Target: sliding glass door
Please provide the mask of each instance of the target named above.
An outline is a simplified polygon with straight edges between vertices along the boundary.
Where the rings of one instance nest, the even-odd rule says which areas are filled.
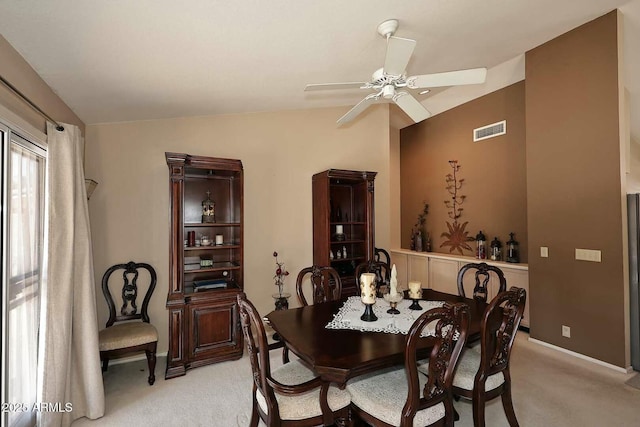
[[[38,352],[38,333],[40,309],[40,293],[43,276],[45,183],[45,169],[46,153],[42,147],[30,142],[0,125],[0,135],[2,143],[2,365],[3,388],[2,392],[3,426],[31,426],[35,424],[35,414],[32,409],[37,397],[36,380]]]

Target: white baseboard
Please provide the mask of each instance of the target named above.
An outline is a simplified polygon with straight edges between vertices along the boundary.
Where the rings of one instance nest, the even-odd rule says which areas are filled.
[[[110,359],[109,362],[109,366],[126,363],[142,360],[146,360],[146,355],[143,353],[137,355],[115,359]],[[157,352],[156,357],[162,357],[167,355],[167,351],[162,353],[158,353]]]
[[[533,343],[535,343],[578,358],[609,368],[621,373],[630,373],[633,371],[632,367],[623,368],[591,357],[554,345],[550,344],[546,342],[529,337],[528,340]]]

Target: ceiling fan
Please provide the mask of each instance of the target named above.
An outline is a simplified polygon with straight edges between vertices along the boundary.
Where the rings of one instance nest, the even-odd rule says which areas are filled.
[[[370,82],[356,82],[334,83],[310,84],[305,87],[305,91],[342,89],[366,89],[374,91],[357,104],[337,121],[338,125],[342,125],[353,120],[373,103],[394,101],[414,122],[419,122],[431,116],[430,112],[412,95],[404,89],[422,89],[449,86],[485,83],[487,68],[479,68],[412,76],[407,77],[405,69],[415,48],[416,41],[394,36],[399,24],[397,19],[383,21],[377,28],[378,33],[387,39],[387,48],[384,66],[374,72]]]

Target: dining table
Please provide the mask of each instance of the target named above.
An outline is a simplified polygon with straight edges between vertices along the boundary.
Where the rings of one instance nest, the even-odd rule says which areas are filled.
[[[316,373],[322,380],[344,386],[349,379],[385,368],[404,364],[404,355],[407,338],[406,332],[371,331],[364,328],[345,329],[333,327],[336,317],[347,303],[348,298],[290,309],[273,311],[266,316],[271,326],[278,334],[287,347],[306,365]],[[420,302],[437,302],[464,303],[468,305],[470,317],[468,333],[468,342],[477,341],[480,337],[481,322],[487,303],[477,299],[472,299],[424,288]],[[427,358],[434,344],[434,336],[424,336],[418,341],[418,358]],[[388,303],[379,297],[379,312],[382,307],[388,308]],[[416,318],[425,311],[417,311],[412,315]],[[364,304],[360,303],[364,312]]]

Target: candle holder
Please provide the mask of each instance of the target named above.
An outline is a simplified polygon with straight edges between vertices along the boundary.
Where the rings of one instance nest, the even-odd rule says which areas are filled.
[[[363,273],[360,277],[361,300],[365,306],[365,311],[361,318],[362,321],[371,322],[378,320],[378,319],[373,312],[373,306],[376,301],[376,275],[373,273]]]
[[[414,310],[423,310],[423,309],[418,302],[420,300],[417,298],[412,298],[412,303],[409,307],[409,309]]]
[[[411,281],[408,286],[409,288],[408,297],[413,300],[412,304],[410,305],[409,309],[414,310],[422,310],[423,308],[419,305],[418,301],[421,299],[422,295],[421,282]]]
[[[373,305],[375,304],[365,304],[365,310],[363,314],[360,318],[363,321],[370,322],[377,321],[378,319],[376,315],[374,314],[373,309]]]
[[[396,294],[395,296],[391,296],[391,294],[384,294],[383,297],[389,304],[391,308],[387,311],[387,313],[392,314],[400,314],[400,312],[397,308],[397,304],[404,298],[401,294]]]

